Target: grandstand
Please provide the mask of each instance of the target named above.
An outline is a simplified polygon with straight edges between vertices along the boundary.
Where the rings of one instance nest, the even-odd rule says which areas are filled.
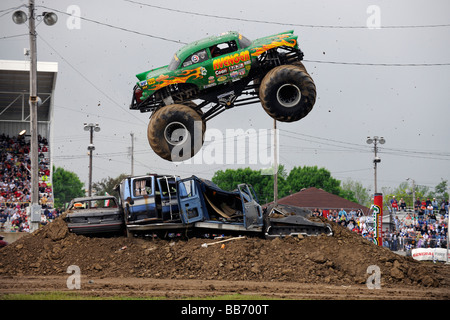
[[[30,90],[30,61],[0,60],[0,136],[6,141],[5,137],[22,140],[22,138],[28,146],[30,142],[30,108],[29,104]],[[51,189],[45,186],[52,186],[52,162],[51,152],[53,109],[53,98],[58,70],[58,64],[55,62],[37,62],[37,94],[40,99],[37,109],[37,116],[39,143],[39,183],[40,201],[44,199],[47,206],[51,205],[53,196]],[[15,200],[19,206],[30,200],[23,196],[20,201]],[[6,203],[6,199],[2,199],[0,205],[4,207]],[[2,148],[6,148],[7,145],[5,141]],[[10,140],[10,143],[17,143],[17,141]],[[9,169],[4,165],[4,170]],[[4,153],[8,150],[0,150]],[[20,194],[24,190],[18,190]],[[20,189],[20,185],[15,188]],[[17,154],[17,151],[11,150]],[[30,167],[26,166],[28,171]]]

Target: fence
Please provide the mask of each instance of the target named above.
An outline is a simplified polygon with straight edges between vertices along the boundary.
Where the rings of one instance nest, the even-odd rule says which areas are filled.
[[[395,238],[389,237],[383,237],[383,246],[388,248],[393,251],[410,251],[411,249],[424,248],[447,248],[447,241],[446,237],[434,238],[430,238],[426,239],[420,238],[404,237],[400,236]]]

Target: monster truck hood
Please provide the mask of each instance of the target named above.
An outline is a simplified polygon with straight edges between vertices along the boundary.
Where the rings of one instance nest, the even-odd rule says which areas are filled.
[[[156,78],[162,74],[170,72],[172,72],[168,69],[168,65],[161,67],[137,74],[136,77],[140,80],[138,81],[143,81],[152,78]]]
[[[265,37],[260,38],[252,41],[252,46],[255,47],[263,45],[267,45],[273,43],[274,41],[278,41],[281,39],[290,40],[292,39],[297,40],[297,36],[293,34],[294,30],[290,30],[283,32],[279,33]]]

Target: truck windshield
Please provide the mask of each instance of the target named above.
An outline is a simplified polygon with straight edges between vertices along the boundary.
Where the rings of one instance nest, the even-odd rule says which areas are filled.
[[[176,54],[175,54],[172,59],[168,66],[168,69],[172,71],[176,69],[177,69],[180,64],[180,61]]]
[[[239,44],[241,49],[248,48],[246,47],[250,46],[251,42],[250,40],[241,34],[239,34]]]

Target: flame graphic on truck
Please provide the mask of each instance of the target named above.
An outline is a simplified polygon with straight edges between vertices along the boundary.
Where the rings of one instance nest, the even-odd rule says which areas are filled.
[[[202,67],[199,67],[195,69],[185,70],[181,71],[179,75],[175,76],[160,75],[159,77],[155,79],[155,83],[147,88],[150,90],[157,90],[163,87],[173,84],[186,83],[189,79],[195,80],[203,78],[204,74],[206,70]]]
[[[284,46],[294,47],[297,43],[296,39],[285,40],[284,38],[290,36],[288,35],[281,35],[279,40],[275,40],[271,43],[257,48],[251,49],[255,51],[250,55],[254,56],[258,56],[265,52],[266,51],[277,47]]]

